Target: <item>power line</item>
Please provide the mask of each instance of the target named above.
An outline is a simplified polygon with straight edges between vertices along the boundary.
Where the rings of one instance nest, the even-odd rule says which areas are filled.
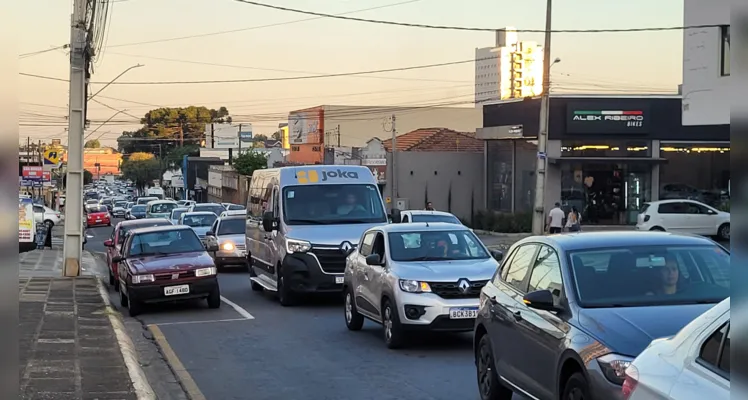
[[[111,45],[107,46],[107,48],[111,48],[131,46],[150,44],[198,38],[241,32],[246,31],[280,26],[322,19],[327,17],[321,16],[317,17],[283,22],[243,28],[205,33],[178,37],[128,43]],[[409,0],[400,2],[362,9],[336,14],[334,14],[340,16],[386,8],[417,2],[422,0]]]
[[[233,0],[242,3],[282,11],[311,15],[319,17],[336,19],[359,22],[407,27],[446,30],[494,32],[504,29],[473,27],[469,27],[438,25],[421,24],[361,18],[303,10],[262,3],[249,0]],[[694,26],[660,27],[646,28],[601,29],[550,30],[548,33],[613,33],[636,32],[669,31],[677,30],[711,28],[719,27],[722,25],[696,25]],[[524,33],[546,33],[546,30],[532,29],[512,29],[513,32]]]
[[[19,58],[25,58],[36,55],[43,54],[49,52],[68,48],[70,44],[63,44],[65,45],[58,46],[51,48],[43,50],[27,53],[21,54],[20,53]]]
[[[288,81],[327,78],[394,72],[414,70],[450,66],[457,65],[498,58],[496,56],[483,59],[474,59],[412,66],[398,67],[394,68],[329,74],[286,77],[244,79],[222,80],[177,81],[125,81],[103,82],[90,82],[96,84],[102,84],[109,83],[113,85],[164,85],[187,84],[208,84],[231,83],[265,82],[280,81]],[[21,72],[19,75],[55,81],[68,82],[67,79],[46,76]]]

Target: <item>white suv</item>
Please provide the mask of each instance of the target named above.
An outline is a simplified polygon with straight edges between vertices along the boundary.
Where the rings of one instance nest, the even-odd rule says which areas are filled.
[[[636,230],[648,230],[695,234],[707,236],[716,236],[725,241],[730,240],[730,214],[694,200],[676,199],[674,200],[665,200],[646,203],[640,212],[637,222]]]

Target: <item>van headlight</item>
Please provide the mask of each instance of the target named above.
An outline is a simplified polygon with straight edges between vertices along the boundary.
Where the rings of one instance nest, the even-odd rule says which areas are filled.
[[[399,285],[402,290],[409,293],[428,293],[432,292],[431,288],[427,282],[418,281],[414,280],[404,280],[399,280]]]
[[[235,250],[235,248],[234,244],[230,242],[226,242],[220,247],[224,250],[227,251],[231,251]]]
[[[286,249],[287,253],[305,253],[311,249],[311,244],[307,241],[298,240],[292,239],[286,239]]]

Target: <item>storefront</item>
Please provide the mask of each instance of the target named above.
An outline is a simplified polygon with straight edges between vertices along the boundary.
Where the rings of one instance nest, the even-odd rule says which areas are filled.
[[[539,99],[532,99],[484,106],[484,129],[479,129],[478,136],[486,140],[487,203],[490,209],[507,212],[531,212],[533,203],[537,157],[545,156],[548,161],[545,203],[546,211],[559,200],[567,207],[576,207],[582,214],[585,221],[592,224],[633,224],[643,203],[660,199],[690,198],[717,206],[729,199],[729,126],[685,127],[681,125],[681,97],[587,97],[553,96],[551,100],[548,149],[545,155],[538,155],[536,138],[538,130]]]

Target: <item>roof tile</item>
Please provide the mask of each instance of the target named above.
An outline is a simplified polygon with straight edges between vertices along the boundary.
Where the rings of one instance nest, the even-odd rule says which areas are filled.
[[[397,136],[397,151],[404,151],[449,152],[483,152],[484,148],[484,144],[483,140],[477,139],[474,133],[459,132],[445,128],[422,128]],[[388,139],[382,142],[385,148],[390,153],[392,149],[392,139]]]

